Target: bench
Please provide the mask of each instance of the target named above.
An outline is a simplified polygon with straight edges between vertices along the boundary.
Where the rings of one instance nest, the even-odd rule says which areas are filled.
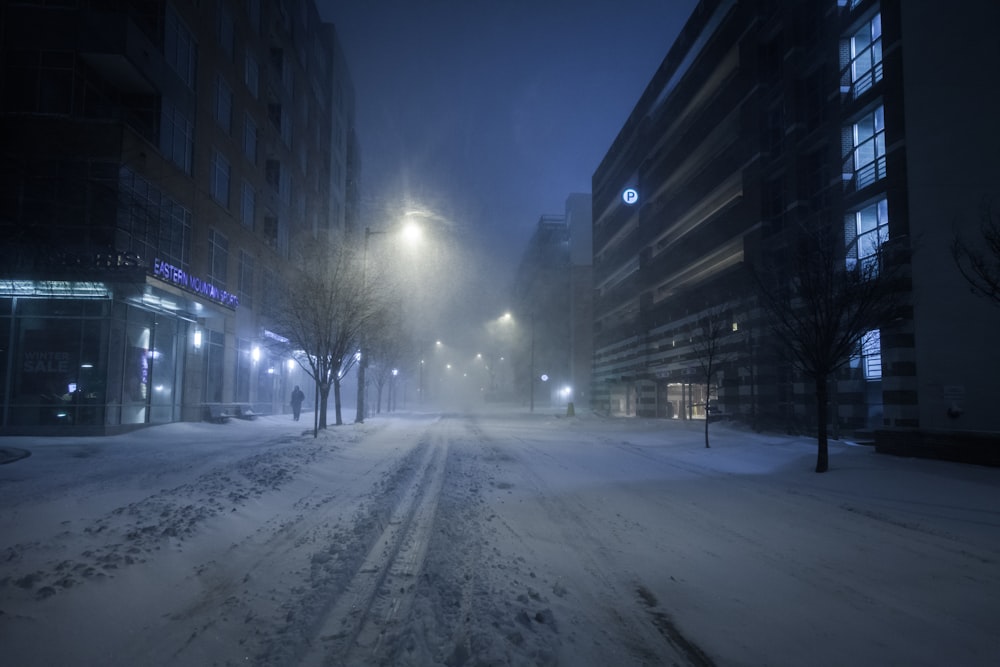
[[[224,423],[228,421],[228,419],[234,416],[227,405],[223,404],[204,404],[204,420],[216,423]]]
[[[233,414],[236,418],[247,420],[254,420],[258,416],[249,404],[238,404],[231,406]]]

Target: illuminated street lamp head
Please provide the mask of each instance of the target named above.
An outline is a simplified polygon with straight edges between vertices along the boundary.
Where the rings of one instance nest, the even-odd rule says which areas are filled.
[[[407,243],[415,243],[420,240],[422,233],[421,227],[415,222],[411,220],[406,220],[402,228],[401,233]]]

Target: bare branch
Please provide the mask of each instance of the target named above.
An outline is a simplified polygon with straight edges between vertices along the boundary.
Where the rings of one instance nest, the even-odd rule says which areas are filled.
[[[994,213],[988,204],[984,208],[980,229],[980,244],[967,242],[956,232],[951,247],[952,255],[958,269],[971,288],[974,294],[987,298],[996,305],[1000,305],[1000,215]]]

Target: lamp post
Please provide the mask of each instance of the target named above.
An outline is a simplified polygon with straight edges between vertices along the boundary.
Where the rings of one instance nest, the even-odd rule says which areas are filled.
[[[358,362],[358,387],[355,423],[363,423],[365,415],[365,404],[367,353],[365,346],[367,335],[367,323],[363,321],[360,330],[360,343],[359,347],[360,355]],[[363,250],[362,277],[362,288],[361,299],[367,299],[367,271],[369,240],[372,235],[386,233],[382,231],[373,231],[366,225],[365,232]]]
[[[360,328],[359,347],[360,358],[358,364],[358,391],[355,423],[364,423],[366,408],[366,370],[368,363],[368,352],[366,348],[367,330],[367,322],[363,320]],[[374,235],[388,234],[389,232],[382,230],[372,230],[369,226],[365,226],[362,269],[362,291],[361,298],[367,301],[367,271],[370,237]],[[404,236],[411,241],[415,241],[420,236],[421,230],[419,225],[409,221],[403,228]],[[362,317],[367,319],[367,313],[362,312]]]

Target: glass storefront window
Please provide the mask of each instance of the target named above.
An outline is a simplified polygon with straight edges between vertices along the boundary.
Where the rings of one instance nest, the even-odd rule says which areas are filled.
[[[153,346],[148,355],[151,362],[150,397],[150,423],[168,423],[175,420],[175,389],[177,382],[176,344],[178,340],[177,331],[177,320],[156,320]]]
[[[122,392],[122,406],[121,423],[125,424],[146,423],[149,388],[151,365],[150,350],[151,350],[153,319],[151,313],[135,309],[130,309],[128,322],[126,328],[126,338],[124,352],[124,370]]]
[[[224,349],[225,337],[223,333],[209,330],[207,337],[204,388],[205,386],[205,401],[212,403],[222,403],[223,397]]]

